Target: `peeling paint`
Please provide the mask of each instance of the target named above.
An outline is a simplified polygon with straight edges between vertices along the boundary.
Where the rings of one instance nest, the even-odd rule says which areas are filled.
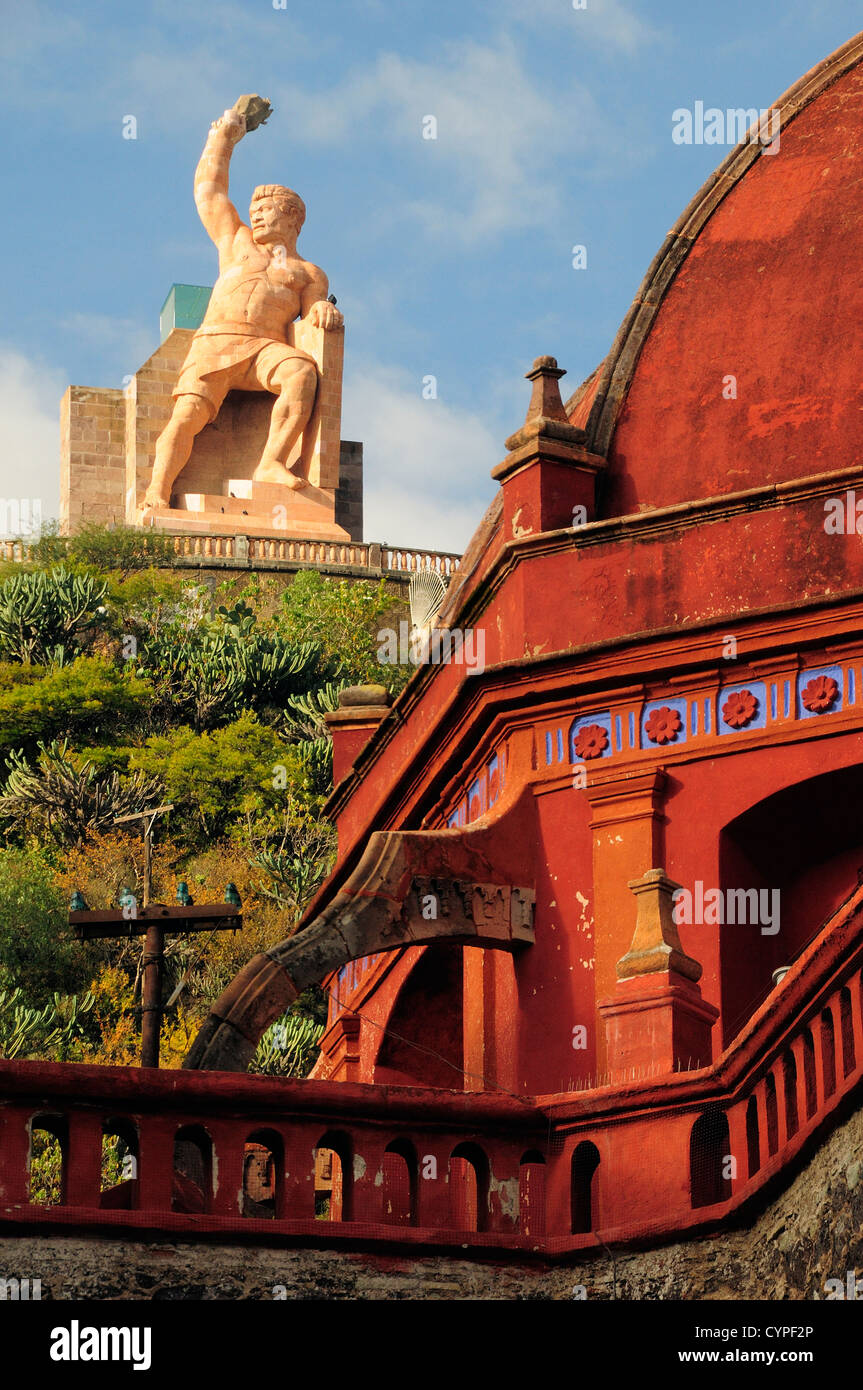
[[[489,1204],[491,1209],[491,1196],[496,1192],[498,1196],[502,1213],[516,1223],[518,1219],[519,1199],[519,1181],[517,1177],[498,1181],[492,1173],[489,1180]]]
[[[365,1161],[360,1154],[355,1154],[353,1160],[353,1175],[354,1181],[359,1181],[363,1179],[367,1170],[367,1166]]]

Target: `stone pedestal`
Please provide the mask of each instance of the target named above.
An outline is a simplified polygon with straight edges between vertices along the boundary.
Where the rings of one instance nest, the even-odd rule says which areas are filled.
[[[170,507],[157,510],[151,523],[161,531],[190,534],[225,534],[344,542],[362,540],[362,445],[340,441],[344,330],[327,331],[299,322],[291,327],[292,342],[315,359],[320,375],[312,417],[289,462],[301,457],[310,486],[300,490],[252,482],[269,429],[274,397],[270,392],[230,391],[215,420],[196,437],[189,461],[175,481]],[[139,508],[151,476],[156,442],[174,407],[172,392],[195,330],[175,327],[123,389],[69,387],[61,406],[61,529],[65,534],[85,522],[138,524]]]

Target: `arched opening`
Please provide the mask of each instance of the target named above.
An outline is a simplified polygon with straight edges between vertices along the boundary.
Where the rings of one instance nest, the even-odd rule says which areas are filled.
[[[407,1139],[397,1139],[388,1145],[383,1155],[382,1214],[383,1223],[402,1226],[416,1224],[417,1203],[416,1198],[418,1163],[415,1147]]]
[[[775,1079],[772,1073],[768,1073],[765,1084],[766,1090],[767,1145],[769,1155],[772,1156],[778,1151],[779,1141],[778,1109]]]
[[[63,1205],[66,1199],[66,1176],[68,1149],[68,1127],[65,1117],[60,1115],[41,1114],[33,1117],[30,1127],[29,1170],[29,1202],[34,1205],[44,1206]]]
[[[783,1068],[786,1127],[787,1137],[791,1138],[797,1131],[799,1127],[799,1121],[797,1091],[798,1081],[796,1060],[792,1051],[788,1050],[783,1057]]]
[[[759,1128],[757,1098],[752,1094],[747,1102],[746,1113],[746,1130],[748,1177],[753,1177],[758,1171],[761,1165]]]
[[[109,1118],[103,1122],[101,1166],[101,1187],[100,1204],[101,1208],[128,1210],[136,1208],[138,1204],[138,1135],[134,1123],[122,1118],[116,1119]]]
[[[315,1216],[320,1219],[346,1222],[352,1219],[353,1158],[350,1137],[343,1132],[328,1131],[315,1147],[314,1156],[315,1178]]]
[[[488,1219],[489,1165],[483,1150],[477,1144],[463,1143],[454,1149],[449,1161],[449,1174],[451,1221],[454,1228],[458,1230],[480,1232],[487,1229]]]
[[[537,1151],[529,1151],[522,1156],[519,1167],[519,1229],[522,1234],[536,1236],[545,1234],[545,1203],[546,1169],[544,1157]]]
[[[272,1219],[281,1214],[278,1209],[281,1195],[280,1190],[284,1165],[282,1161],[283,1149],[281,1137],[273,1131],[264,1129],[255,1132],[248,1137],[244,1146],[242,1216]]]
[[[402,985],[389,1018],[374,1065],[375,1084],[425,1085],[449,1090],[462,1089],[464,1065],[462,1027],[463,997],[463,953],[461,948],[443,944],[427,946]]]
[[[832,1012],[831,1008],[825,1008],[821,1014],[822,1073],[825,1099],[833,1094],[836,1088],[836,1054],[834,1025]]]
[[[573,1234],[589,1233],[596,1229],[598,1222],[597,1199],[595,1190],[594,1177],[600,1162],[600,1153],[591,1141],[582,1141],[576,1147],[572,1155],[570,1176],[571,1180],[571,1230]]]
[[[847,1077],[854,1070],[856,1062],[851,991],[847,985],[840,991],[840,1016],[843,1077]]]
[[[817,1094],[815,1048],[811,1029],[807,1028],[803,1033],[804,1084],[807,1119],[813,1117],[817,1108]]]
[[[725,1200],[731,1195],[731,1183],[729,1174],[730,1138],[727,1116],[722,1110],[712,1109],[704,1112],[693,1124],[690,1140],[690,1180],[691,1200],[693,1208],[710,1206]]]
[[[856,886],[863,845],[863,768],[862,764],[817,775],[774,793],[731,821],[721,832],[719,881],[728,908],[730,891],[736,891],[734,920],[714,929],[720,932],[720,976],[723,1042],[726,1047],[773,988],[772,971],[793,961]],[[759,913],[754,922],[751,911],[740,921],[743,893],[751,893],[750,903]]]
[[[179,1129],[175,1135],[172,1189],[172,1210],[187,1213],[202,1213],[209,1210],[212,1194],[212,1142],[206,1130],[200,1126],[187,1126]]]

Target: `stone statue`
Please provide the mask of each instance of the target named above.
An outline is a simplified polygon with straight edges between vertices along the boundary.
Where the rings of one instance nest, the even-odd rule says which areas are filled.
[[[296,242],[305,218],[305,204],[294,191],[275,184],[256,187],[250,205],[250,227],[243,223],[228,195],[229,165],[233,149],[248,129],[254,129],[270,112],[269,104],[258,97],[244,97],[212,124],[195,176],[194,193],[199,216],[219,252],[219,273],[204,320],[195,334],[173,392],[175,402],[171,418],[157,441],[152,477],[142,505],[142,520],[156,508],[169,507],[172,485],[189,458],[196,435],[215,418],[229,390],[269,391],[276,396],[267,440],[253,480],[300,489],[308,485],[300,466],[286,467],[293,447],[305,428],[313,409],[318,382],[317,366],[309,354],[287,343],[289,325],[299,317],[326,331],[341,328],[344,317],[328,299],[328,279],[320,268],[298,256]]]

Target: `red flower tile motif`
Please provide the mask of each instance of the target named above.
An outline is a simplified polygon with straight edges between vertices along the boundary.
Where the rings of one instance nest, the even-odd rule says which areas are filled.
[[[681,721],[679,713],[671,707],[663,706],[652,711],[646,723],[645,728],[648,739],[654,743],[664,744],[675,740],[677,733],[681,727]]]
[[[820,714],[830,709],[838,697],[838,684],[834,678],[824,675],[811,679],[801,692],[802,702],[805,708],[811,712]]]
[[[602,726],[594,724],[581,727],[575,738],[575,752],[579,759],[588,760],[601,756],[608,745],[608,733]]]
[[[741,728],[750,723],[758,711],[758,700],[748,689],[732,693],[726,701],[722,708],[723,721],[732,728]]]

